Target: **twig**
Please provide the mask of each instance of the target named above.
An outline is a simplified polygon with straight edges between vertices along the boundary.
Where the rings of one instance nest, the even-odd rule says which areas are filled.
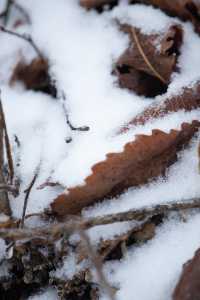
[[[20,224],[20,228],[23,228],[24,227],[24,223],[25,219],[26,211],[28,203],[28,200],[32,189],[34,185],[39,174],[40,164],[39,165],[37,168],[32,180],[31,181],[28,187],[24,192],[26,193],[25,196],[23,208],[22,216]]]
[[[20,148],[21,144],[19,139],[17,135],[15,133],[14,138],[14,140],[18,148]]]
[[[65,114],[66,122],[69,127],[72,131],[89,131],[90,127],[89,129],[89,126],[74,127],[70,121],[69,119],[69,115],[65,105],[66,97],[65,93],[63,91],[62,93],[61,100],[64,113]],[[71,143],[71,140],[70,141]]]
[[[51,238],[54,242],[56,238],[60,238],[63,233],[67,233],[70,234],[74,232],[79,227],[77,227],[75,222],[68,222],[66,223],[60,223],[47,226],[32,228],[22,228],[2,229],[0,231],[0,237],[5,239],[10,239],[16,241],[25,239],[29,239],[30,240],[34,238],[41,238],[46,239]]]
[[[133,37],[139,52],[140,52],[141,55],[147,65],[150,69],[160,81],[161,81],[165,84],[167,84],[167,82],[158,72],[153,66],[145,54],[143,49],[142,48],[137,35],[136,31],[134,27],[132,27],[131,30]]]
[[[102,263],[100,259],[96,254],[94,249],[87,234],[84,230],[80,229],[79,232],[79,234],[81,238],[84,242],[86,247],[86,250],[96,270],[99,281],[100,286],[102,287],[110,299],[111,300],[115,300],[115,297],[114,290],[109,284],[103,272],[103,267]]]
[[[15,32],[4,27],[5,26],[0,26],[0,30],[3,32],[19,38],[22,39],[30,44],[37,54],[42,60],[45,60],[44,56],[40,49],[37,46],[30,35],[23,33],[25,34],[21,34],[17,32]]]
[[[106,215],[101,217],[96,217],[85,220],[85,226],[88,228],[95,226],[102,225],[112,224],[112,223],[128,221],[136,220],[137,221],[141,221],[148,217],[152,217],[152,216],[170,212],[173,211],[185,210],[187,209],[200,208],[200,198],[194,198],[187,201],[181,202],[175,202],[158,205],[157,205],[150,207],[133,210],[131,210],[119,213]]]
[[[0,230],[0,237],[5,238],[10,238],[15,240],[19,239],[29,238],[29,239],[37,237],[37,236],[45,238],[52,237],[52,239],[60,237],[64,233],[73,233],[80,228],[84,230],[95,226],[104,225],[120,222],[130,221],[134,220],[141,221],[147,218],[161,214],[166,213],[173,211],[178,211],[183,210],[200,208],[200,198],[195,198],[187,201],[181,202],[176,202],[144,208],[136,210],[131,210],[120,213],[112,214],[100,217],[96,217],[85,219],[80,218],[71,216],[66,222],[53,224],[46,226],[34,228],[16,228]]]
[[[6,151],[8,163],[10,175],[10,180],[11,184],[13,183],[14,173],[14,166],[13,162],[12,153],[11,149],[10,142],[7,129],[5,118],[5,115],[3,109],[1,98],[0,99],[0,112],[2,117],[2,121],[4,129],[5,135],[5,141]]]

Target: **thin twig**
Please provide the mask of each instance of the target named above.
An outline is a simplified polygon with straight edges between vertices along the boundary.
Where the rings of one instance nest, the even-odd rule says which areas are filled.
[[[133,37],[139,52],[140,52],[141,55],[147,65],[150,69],[160,81],[161,81],[165,84],[167,84],[167,82],[158,72],[153,66],[145,54],[139,41],[136,31],[134,27],[132,27],[131,30]]]
[[[20,224],[20,228],[23,228],[24,226],[25,217],[28,203],[28,200],[32,189],[34,185],[39,174],[40,163],[39,166],[38,166],[34,175],[28,187],[24,192],[25,192],[25,196],[23,208],[22,216]]]
[[[109,284],[103,272],[103,267],[102,262],[95,252],[95,251],[90,241],[89,237],[85,231],[81,229],[79,231],[80,238],[81,236],[82,241],[84,241],[87,253],[90,258],[92,263],[94,266],[96,270],[100,286],[101,286],[111,300],[115,300],[115,295],[114,290]]]
[[[8,162],[10,179],[11,184],[13,183],[14,175],[14,165],[12,155],[11,147],[9,138],[6,124],[4,111],[3,108],[1,98],[0,99],[0,111],[2,118],[3,125],[5,134],[5,142],[7,158]]]
[[[22,39],[30,44],[37,54],[41,59],[45,60],[44,56],[40,49],[37,46],[30,35],[26,34],[27,33],[21,34],[19,33],[8,29],[3,26],[0,26],[0,30],[3,32],[19,38]]]
[[[112,223],[128,221],[136,220],[137,221],[141,221],[148,217],[152,217],[152,216],[170,212],[172,211],[176,211],[189,209],[200,208],[200,198],[194,198],[187,201],[181,202],[175,202],[157,205],[151,207],[147,207],[139,209],[131,210],[119,213],[114,214],[110,214],[100,217],[96,217],[90,218],[87,220],[85,220],[85,226],[88,228],[95,226],[102,225],[112,224]]]
[[[89,126],[74,127],[69,119],[69,115],[65,105],[66,97],[65,93],[63,91],[62,93],[61,100],[64,113],[65,114],[66,122],[69,127],[72,131],[89,131],[90,127],[89,129]]]

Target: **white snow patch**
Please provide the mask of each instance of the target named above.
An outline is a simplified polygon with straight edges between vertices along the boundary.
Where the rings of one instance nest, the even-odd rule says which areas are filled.
[[[50,288],[47,289],[47,290],[36,295],[29,297],[28,300],[57,300],[60,298],[57,295],[56,291],[54,289]]]
[[[110,262],[106,267],[107,276],[112,283],[120,287],[120,289],[117,293],[117,300],[123,300],[125,295],[126,300],[148,300],[170,300],[173,290],[177,283],[182,270],[182,266],[185,262],[193,257],[194,253],[200,246],[200,237],[198,229],[200,225],[200,215],[198,214],[190,217],[186,223],[181,222],[176,220],[172,220],[166,223],[158,229],[155,238],[144,245],[138,248],[133,249],[129,251],[128,256],[119,263]]]

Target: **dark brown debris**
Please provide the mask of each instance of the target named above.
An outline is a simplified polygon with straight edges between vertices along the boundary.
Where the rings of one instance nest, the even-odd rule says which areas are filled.
[[[200,249],[198,249],[195,254],[194,257],[185,264],[184,264],[182,273],[178,283],[174,291],[173,296],[173,300],[200,300]]]
[[[54,279],[54,284],[56,285],[59,298],[62,300],[68,300],[66,299],[73,300],[86,300],[84,299],[91,300],[98,300],[99,298],[99,287],[94,283],[87,280],[87,276],[88,270],[77,273],[71,280],[66,281],[58,279]]]
[[[54,248],[47,245],[41,244],[36,243],[36,244],[28,242],[22,245],[16,246],[14,248],[14,252],[12,257],[5,262],[8,266],[9,273],[8,277],[0,277],[0,291],[1,299],[6,300],[11,299],[13,300],[26,299],[34,293],[38,291],[41,287],[43,288],[48,285],[50,277],[50,271],[54,270],[54,263],[58,263],[55,256]]]

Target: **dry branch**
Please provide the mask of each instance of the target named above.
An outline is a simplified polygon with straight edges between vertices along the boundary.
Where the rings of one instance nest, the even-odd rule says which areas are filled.
[[[72,216],[67,219],[66,222],[55,223],[48,226],[39,227],[35,228],[24,228],[2,229],[0,231],[0,238],[8,238],[12,240],[32,239],[37,237],[44,238],[50,238],[53,240],[59,238],[63,234],[71,234],[78,230],[82,229],[85,230],[90,228],[96,226],[111,224],[118,222],[132,221],[134,220],[138,221],[142,221],[148,218],[158,215],[162,214],[166,214],[173,211],[178,211],[183,210],[196,209],[200,208],[200,198],[194,198],[186,201],[180,202],[174,202],[142,208],[141,209],[131,210],[119,213],[107,215],[100,217],[93,217],[86,219],[81,218]]]
[[[137,221],[141,221],[148,217],[152,217],[152,216],[170,212],[173,211],[185,210],[189,209],[200,208],[200,200],[199,198],[195,198],[188,201],[180,202],[175,202],[164,204],[157,205],[150,207],[139,209],[113,214],[107,215],[100,217],[95,217],[84,221],[86,228],[89,228],[94,226],[112,224],[112,223],[128,221],[136,220]]]

